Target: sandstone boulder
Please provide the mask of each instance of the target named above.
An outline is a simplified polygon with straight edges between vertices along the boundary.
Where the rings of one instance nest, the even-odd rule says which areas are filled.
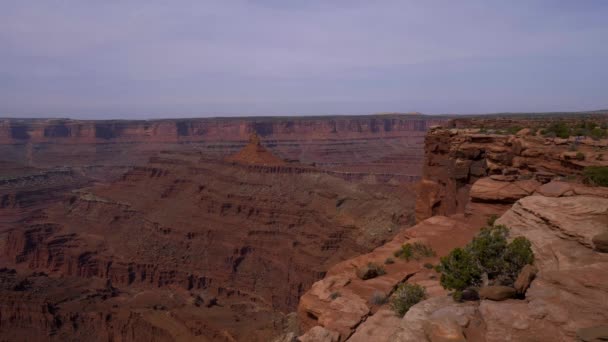
[[[461,299],[464,301],[476,301],[480,299],[479,296],[478,290],[477,289],[469,288],[467,289],[465,289],[462,293]]]
[[[481,323],[478,321],[477,310],[477,305],[473,303],[456,303],[449,297],[444,296],[425,300],[413,306],[406,314],[401,321],[396,332],[391,337],[388,341],[412,342],[429,341],[464,341],[463,330]]]
[[[332,331],[320,326],[315,326],[306,333],[297,339],[301,342],[337,342],[341,339],[339,333]]]
[[[487,299],[496,301],[500,301],[512,298],[517,294],[515,288],[507,286],[502,286],[498,285],[496,286],[488,286],[482,287],[479,291],[479,295],[481,299]]]
[[[462,329],[457,323],[452,320],[448,319],[432,319],[425,322],[423,326],[424,331],[427,337],[430,342],[466,342]]]
[[[389,338],[398,328],[401,321],[401,317],[397,316],[393,310],[383,308],[370,317],[358,327],[356,331],[348,340],[350,342],[366,342],[370,341],[385,342],[393,341]]]
[[[533,193],[540,185],[540,183],[534,180],[524,180],[511,182],[498,180],[487,177],[478,180],[474,183],[470,191],[470,195],[473,201],[487,202],[512,203],[520,199]]]
[[[525,294],[535,276],[538,271],[533,265],[526,265],[520,272],[514,284],[514,287],[517,293],[521,295]]]
[[[370,263],[370,264],[358,268],[356,273],[359,278],[363,280],[367,280],[370,279],[375,278],[383,274],[384,274],[382,269],[378,266]]]
[[[487,325],[486,337],[488,341],[500,341],[508,339],[515,341],[530,339],[535,336],[540,340],[557,341],[573,341],[579,329],[606,324],[608,317],[608,255],[594,250],[593,237],[604,232],[608,223],[608,199],[603,197],[574,195],[567,197],[547,197],[538,195],[522,198],[495,223],[510,227],[510,237],[523,236],[530,240],[535,257],[534,265],[540,269],[525,295],[526,301],[509,300],[502,302],[481,301],[480,311]]]
[[[600,233],[594,236],[592,240],[595,250],[600,251],[598,252],[608,253],[608,231]]]
[[[509,300],[500,302],[484,300],[479,304],[479,312],[485,324],[485,328],[484,341],[489,342],[518,341],[570,341],[573,339],[562,336],[552,323],[530,310],[528,303],[520,300]]]
[[[537,193],[547,197],[559,197],[563,196],[567,193],[572,191],[572,185],[568,183],[559,181],[551,181],[550,183],[544,184],[537,189]]]

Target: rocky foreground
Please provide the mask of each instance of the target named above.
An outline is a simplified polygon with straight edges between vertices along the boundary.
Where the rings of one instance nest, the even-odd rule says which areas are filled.
[[[301,298],[298,310],[301,331],[288,331],[276,341],[296,338],[300,341],[600,341],[608,337],[608,188],[592,187],[581,183],[581,173],[586,166],[608,165],[608,159],[604,159],[608,140],[573,137],[566,139],[544,137],[529,129],[520,129],[514,134],[486,132],[468,123],[467,127],[431,129],[427,137],[423,178],[418,187],[417,213],[418,225],[401,232],[390,242],[367,254],[337,264]],[[498,218],[495,223],[510,227],[510,240],[522,235],[531,242],[535,258],[533,266],[524,268],[514,288],[488,287],[478,292],[481,297],[458,303],[439,285],[439,275],[432,267],[453,248],[464,246],[493,214]],[[383,298],[389,298],[398,286],[404,282],[423,285],[427,291],[427,299],[415,305],[400,319]],[[386,262],[403,243],[423,242],[435,250],[437,255],[408,261],[397,258],[391,263]],[[386,273],[365,281],[356,273],[370,263],[384,266]]]

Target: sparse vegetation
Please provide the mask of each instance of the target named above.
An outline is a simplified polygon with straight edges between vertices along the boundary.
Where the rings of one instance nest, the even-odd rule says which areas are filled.
[[[570,129],[565,123],[561,122],[557,122],[553,123],[548,127],[542,130],[541,133],[542,134],[547,137],[557,137],[565,139],[569,137],[570,135]]]
[[[513,135],[517,133],[523,129],[523,127],[519,126],[515,125],[517,126],[512,126],[507,128],[506,130],[507,134]]]
[[[424,267],[428,269],[432,269],[435,267],[430,263],[426,263],[425,262]]]
[[[396,290],[391,302],[391,308],[402,318],[412,306],[418,303],[423,300],[426,296],[426,292],[425,288],[417,284],[404,283]]]
[[[457,248],[441,259],[440,263],[435,269],[441,273],[440,283],[443,287],[449,290],[453,290],[453,298],[458,301],[464,290],[469,287],[482,285],[482,279],[486,279],[493,284],[502,285],[512,285],[524,265],[532,263],[534,258],[530,242],[524,237],[515,238],[511,243],[507,243],[508,227],[497,225],[483,228],[477,236],[464,248]]]
[[[567,125],[566,123],[560,122],[553,123],[540,131],[546,137],[557,137],[566,139],[572,136],[587,136],[596,139],[600,139],[608,137],[608,134],[605,123],[600,126],[596,123],[591,121],[583,121],[577,125]]]
[[[382,292],[377,291],[375,292],[374,292],[370,298],[370,303],[374,305],[382,305],[386,303],[387,302],[387,298],[386,297]]]
[[[389,257],[389,258],[386,259],[384,263],[387,264],[394,264],[395,260],[394,262],[394,259]]]
[[[330,295],[331,300],[334,300],[341,296],[341,294],[340,293],[336,291],[337,292],[332,292]]]
[[[436,255],[435,251],[430,247],[422,243],[418,242],[414,242],[413,244],[407,243],[402,245],[401,249],[396,251],[394,254],[397,257],[399,257],[407,261],[414,260],[419,260],[426,257],[432,257]]]
[[[584,182],[591,185],[596,186],[604,186],[604,187],[608,186],[608,167],[604,166],[590,166],[585,168],[583,172]]]

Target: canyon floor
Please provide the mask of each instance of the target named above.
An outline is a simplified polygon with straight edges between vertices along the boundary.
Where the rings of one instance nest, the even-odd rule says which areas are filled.
[[[592,341],[603,338],[608,320],[608,259],[598,237],[608,233],[608,189],[583,183],[583,171],[589,166],[608,166],[608,139],[577,136],[562,138],[540,133],[555,122],[574,128],[585,122],[608,123],[607,113],[575,114],[489,116],[457,118],[397,114],[341,117],[196,119],[144,121],[101,121],[0,119],[0,340],[15,341],[421,341]],[[458,303],[439,285],[439,274],[431,267],[454,248],[466,245],[492,216],[510,229],[511,239],[522,235],[531,241],[538,272],[522,298],[497,301],[487,299]],[[425,286],[428,298],[411,308],[402,319],[390,309],[390,304],[373,300],[377,295],[388,299],[403,282]],[[436,254],[420,260],[387,262],[404,243],[424,242]],[[387,274],[364,280],[356,274],[370,263],[382,264]]]

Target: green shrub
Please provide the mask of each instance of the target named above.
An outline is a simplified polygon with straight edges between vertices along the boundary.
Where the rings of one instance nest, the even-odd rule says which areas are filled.
[[[432,269],[435,267],[430,263],[426,263],[425,262],[424,267],[428,269]]]
[[[389,258],[386,259],[384,263],[387,264],[394,264],[394,259],[389,257]]]
[[[528,264],[532,264],[534,260],[534,255],[532,251],[530,241],[524,237],[518,237],[508,244],[504,253],[505,269],[503,273],[507,276],[508,279],[515,280],[523,267]]]
[[[468,250],[461,248],[456,248],[450,252],[447,256],[441,258],[440,263],[436,269],[441,273],[440,283],[445,289],[450,290],[462,291],[468,287],[480,284],[482,272],[473,256]]]
[[[404,283],[396,290],[391,302],[391,308],[402,318],[408,310],[414,305],[418,303],[423,300],[426,296],[425,288],[417,284],[412,284]]]
[[[604,186],[604,187],[608,186],[608,167],[604,166],[589,166],[584,169],[583,174],[585,183],[596,186]]]
[[[334,300],[341,296],[342,295],[338,292],[333,292],[330,294],[330,298],[333,300]]]
[[[524,128],[520,126],[515,125],[517,126],[512,126],[507,128],[506,131],[507,134],[513,135],[522,130]]]
[[[414,242],[413,244],[407,243],[402,245],[401,249],[395,252],[394,255],[408,261],[412,259],[415,260],[419,260],[426,257],[432,257],[436,255],[435,251],[430,247],[422,243]]]
[[[487,273],[490,277],[499,273],[504,267],[504,261],[502,257],[507,244],[507,238],[508,230],[505,226],[499,225],[497,226],[483,228],[473,240],[468,244],[467,248],[477,263],[482,272]]]
[[[548,127],[543,130],[542,133],[544,136],[553,137],[557,137],[566,139],[567,138],[571,135],[570,132],[570,128],[565,123],[559,122],[555,122],[557,123],[553,123]]]
[[[504,285],[512,285],[522,268],[527,264],[531,264],[534,259],[530,241],[523,237],[515,238],[511,243],[507,243],[508,228],[502,225],[483,228],[473,240],[466,247],[453,249],[446,257],[441,258],[440,263],[435,269],[441,273],[440,283],[446,290],[454,290],[453,296],[457,301],[462,291],[469,287],[481,285],[482,279],[486,278],[492,282]]]
[[[605,128],[595,127],[590,131],[590,135],[593,139],[597,140],[606,138],[608,136],[607,132]]]

